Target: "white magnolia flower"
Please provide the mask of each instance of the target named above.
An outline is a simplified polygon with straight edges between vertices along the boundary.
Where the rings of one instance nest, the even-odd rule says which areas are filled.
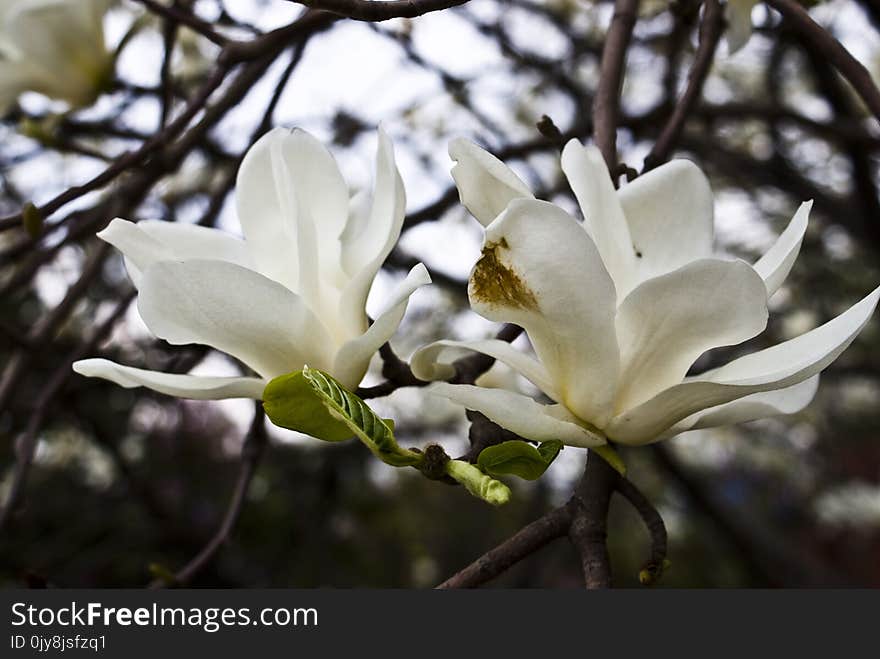
[[[728,45],[728,53],[733,54],[745,45],[752,36],[752,26],[751,13],[758,0],[727,0],[724,15],[727,25],[725,34]]]
[[[423,264],[416,265],[392,294],[384,310],[370,326],[365,310],[366,299],[376,274],[398,239],[404,217],[405,196],[390,141],[380,129],[374,190],[351,197],[333,157],[315,138],[303,131],[277,128],[260,139],[246,154],[238,174],[236,193],[238,212],[245,240],[211,228],[157,221],[130,222],[116,218],[99,236],[123,252],[129,273],[138,290],[138,310],[150,331],[172,344],[203,344],[229,354],[256,371],[259,377],[211,377],[153,372],[121,365],[104,359],[87,359],[73,364],[79,374],[108,379],[124,387],[143,386],[173,396],[202,399],[245,397],[260,399],[268,380],[310,366],[330,373],[346,387],[354,389],[365,374],[373,354],[392,336],[404,315],[410,294],[431,280]]]
[[[112,71],[113,57],[106,49],[103,27],[103,16],[114,0],[0,0],[0,112],[5,112],[23,91],[35,91],[67,102],[74,106],[83,106],[92,103],[105,85]]]
[[[469,142],[457,140],[449,150],[457,164],[452,171],[463,203],[486,228],[482,256],[471,273],[468,292],[472,308],[487,319],[514,323],[526,329],[537,359],[501,341],[440,341],[418,350],[411,363],[417,377],[444,380],[454,374],[450,362],[464,350],[476,350],[498,359],[520,372],[556,403],[545,405],[516,392],[436,382],[428,389],[483,414],[500,425],[530,440],[558,440],[577,446],[599,445],[607,439],[626,444],[645,444],[688,430],[744,421],[803,408],[815,394],[819,372],[831,363],[851,342],[871,316],[880,295],[880,288],[835,319],[787,342],[748,355],[697,376],[686,375],[698,357],[709,349],[742,343],[765,330],[768,314],[767,302],[786,277],[799,251],[811,205],[805,202],[773,246],[754,265],[713,256],[713,200],[708,181],[694,163],[674,159],[616,191],[599,151],[573,140],[563,149],[562,166],[587,221],[582,224],[554,204],[534,199],[525,184],[499,160]]]

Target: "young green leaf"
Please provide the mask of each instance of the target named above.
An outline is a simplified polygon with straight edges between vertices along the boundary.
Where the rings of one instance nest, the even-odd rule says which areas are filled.
[[[478,457],[477,464],[482,471],[495,476],[511,474],[527,480],[535,480],[541,476],[556,457],[563,446],[562,442],[556,440],[543,442],[537,448],[527,442],[520,440],[511,440],[485,448]]]
[[[327,411],[331,416],[347,426],[373,453],[383,461],[394,466],[406,466],[417,465],[424,459],[422,454],[402,448],[396,442],[393,432],[393,426],[375,414],[363,400],[345,388],[329,374],[306,366],[302,372],[304,379],[312,388],[316,395],[320,397]]]
[[[315,390],[311,382],[306,379],[302,370],[274,378],[265,388],[263,394],[263,406],[269,419],[277,426],[298,431],[326,441],[340,441],[350,439],[354,436],[354,431],[348,425],[331,414],[326,405],[324,400]]]

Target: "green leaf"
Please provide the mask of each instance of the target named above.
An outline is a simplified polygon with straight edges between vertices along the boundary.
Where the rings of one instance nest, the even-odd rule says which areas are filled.
[[[378,457],[385,462],[394,466],[413,466],[422,462],[424,458],[422,454],[402,448],[396,442],[393,432],[393,426],[375,414],[371,408],[359,397],[346,389],[330,375],[319,370],[305,366],[302,372],[304,378],[322,400],[326,409],[331,416],[344,424]]]
[[[623,460],[613,447],[611,444],[599,445],[601,446],[591,447],[589,450],[596,452],[601,457],[614,469],[622,476],[626,476],[626,466]]]
[[[481,470],[489,474],[496,476],[511,474],[527,480],[536,480],[543,474],[556,457],[563,446],[562,442],[554,440],[541,443],[537,448],[528,442],[520,440],[511,440],[485,448],[479,455],[477,463]]]
[[[510,489],[504,484],[487,475],[475,466],[469,463],[458,460],[449,460],[444,466],[446,473],[455,480],[461,484],[473,495],[484,500],[493,505],[501,505],[507,503],[511,495]]]
[[[304,375],[303,371],[299,371],[274,378],[265,388],[263,394],[263,406],[268,417],[277,426],[301,432],[326,441],[340,441],[350,439],[354,436],[354,432],[348,425],[331,414],[322,396],[317,393],[309,380]]]

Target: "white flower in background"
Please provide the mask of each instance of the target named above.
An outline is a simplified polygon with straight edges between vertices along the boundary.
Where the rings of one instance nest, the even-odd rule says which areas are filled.
[[[727,0],[724,15],[727,25],[725,34],[728,45],[728,53],[732,54],[741,49],[752,36],[752,25],[751,14],[758,0]]]
[[[404,216],[405,196],[389,139],[380,129],[374,190],[351,197],[333,157],[315,138],[303,131],[277,128],[260,139],[247,153],[239,170],[236,192],[238,213],[245,240],[211,228],[157,221],[130,222],[116,218],[99,236],[123,252],[129,273],[138,290],[138,310],[151,332],[174,345],[200,343],[231,355],[253,369],[259,377],[210,377],[154,372],[120,365],[102,358],[75,362],[74,369],[82,375],[105,378],[125,387],[144,386],[168,395],[202,399],[245,397],[260,399],[267,383],[274,377],[303,369],[304,364],[327,372],[353,390],[364,376],[374,352],[392,336],[403,317],[411,293],[431,280],[423,264],[417,265],[391,295],[384,312],[370,326],[364,307],[374,278],[399,237]]]
[[[534,199],[525,184],[500,161],[468,141],[456,140],[449,150],[457,164],[452,171],[463,203],[486,228],[482,256],[471,273],[468,292],[472,308],[487,319],[515,323],[526,330],[537,359],[500,340],[440,341],[418,350],[412,361],[413,372],[422,379],[444,380],[454,374],[450,362],[464,350],[479,351],[505,362],[533,383],[556,404],[545,405],[517,392],[436,382],[428,390],[486,415],[498,424],[526,438],[539,441],[557,439],[574,446],[596,446],[608,439],[625,444],[644,444],[690,430],[798,411],[814,397],[820,372],[846,348],[870,318],[880,295],[880,288],[835,319],[800,336],[696,376],[686,375],[698,357],[712,348],[738,344],[759,334],[767,324],[767,301],[784,281],[799,251],[811,204],[803,203],[789,225],[765,255],[753,265],[713,256],[713,199],[707,179],[692,162],[677,159],[644,175],[616,191],[599,151],[571,140],[562,153],[562,166],[586,219],[583,225],[556,205]]]
[[[112,72],[113,58],[106,48],[103,27],[103,16],[114,0],[0,0],[0,113],[5,113],[23,91],[35,91],[78,107],[91,104],[105,86]]]

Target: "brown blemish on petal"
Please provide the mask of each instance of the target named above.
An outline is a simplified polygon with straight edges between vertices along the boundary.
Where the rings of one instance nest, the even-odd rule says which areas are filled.
[[[482,250],[482,255],[477,263],[471,276],[471,296],[486,303],[519,308],[536,311],[538,306],[536,297],[519,275],[502,262],[498,254],[498,250],[509,248],[506,240],[502,238],[499,243],[487,243]]]

